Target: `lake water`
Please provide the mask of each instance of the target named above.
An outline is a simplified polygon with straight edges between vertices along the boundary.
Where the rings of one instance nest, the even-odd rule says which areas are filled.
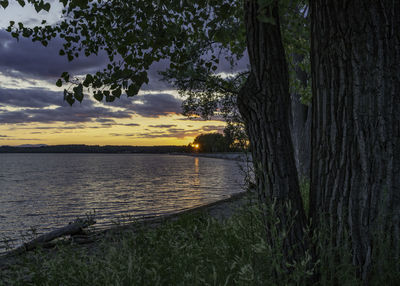
[[[242,191],[243,183],[243,174],[237,161],[164,154],[160,155],[134,154],[0,154],[0,241],[6,238],[19,238],[30,229],[36,229],[39,234],[67,224],[77,218],[95,212],[96,227],[104,227],[128,217],[140,217],[167,214],[202,205],[228,197],[232,194]]]

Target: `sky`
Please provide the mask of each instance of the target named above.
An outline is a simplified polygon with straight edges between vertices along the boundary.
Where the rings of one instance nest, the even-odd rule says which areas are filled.
[[[10,6],[5,10],[0,8],[0,146],[5,145],[13,146],[45,144],[49,145],[68,144],[149,146],[154,145],[187,145],[200,133],[221,132],[226,124],[219,120],[190,120],[181,114],[182,99],[174,89],[165,82],[161,81],[158,72],[164,70],[167,64],[165,61],[153,65],[149,72],[149,84],[143,87],[137,96],[130,98],[123,96],[112,103],[100,103],[86,96],[82,103],[75,103],[72,107],[63,101],[63,88],[56,87],[55,83],[63,71],[67,71],[75,75],[85,74],[99,70],[107,64],[107,58],[103,56],[82,57],[71,62],[58,55],[62,41],[54,40],[46,47],[27,39],[21,38],[18,42],[5,31],[10,20],[30,25],[39,24],[44,18],[51,24],[59,19],[61,6],[53,5],[49,13],[43,11],[38,14],[28,5],[22,8],[14,1],[10,1]],[[247,64],[244,62],[236,69],[241,69]]]

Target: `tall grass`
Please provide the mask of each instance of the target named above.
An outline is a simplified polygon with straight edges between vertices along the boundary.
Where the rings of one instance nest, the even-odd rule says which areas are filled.
[[[313,239],[320,255],[316,263],[312,264],[310,255],[306,254],[302,260],[282,266],[282,250],[279,245],[283,238],[272,230],[274,244],[267,243],[264,225],[260,210],[255,203],[247,205],[235,215],[227,220],[220,222],[202,213],[182,216],[176,221],[167,222],[155,229],[140,228],[135,231],[107,236],[94,247],[77,247],[73,245],[59,246],[57,251],[50,253],[38,250],[24,257],[22,262],[0,272],[0,285],[156,285],[309,285],[316,272],[320,278],[316,285],[359,285],[360,281],[356,277],[356,272],[352,264],[350,246],[334,247],[326,244],[326,232],[322,231],[314,235]],[[395,259],[390,259],[389,245],[385,237],[375,250],[380,258],[374,263],[371,279],[371,285],[387,284],[392,285],[400,280],[400,275],[395,270],[398,265]],[[272,216],[268,218],[274,226],[276,219]]]

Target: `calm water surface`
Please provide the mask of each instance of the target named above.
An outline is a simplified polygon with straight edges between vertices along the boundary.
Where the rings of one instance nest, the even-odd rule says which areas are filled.
[[[109,226],[113,222],[131,216],[135,217],[161,215],[201,205],[224,198],[242,190],[242,173],[237,161],[174,155],[112,154],[0,154],[0,241],[5,238],[18,238],[29,229],[33,228],[42,233],[64,225],[78,217],[84,217],[87,213],[95,211],[97,227]]]

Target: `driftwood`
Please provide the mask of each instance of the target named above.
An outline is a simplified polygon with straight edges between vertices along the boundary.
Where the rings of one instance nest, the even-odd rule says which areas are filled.
[[[75,222],[71,223],[64,227],[57,229],[46,234],[40,236],[24,244],[8,253],[9,254],[18,254],[27,251],[32,250],[40,246],[45,247],[53,240],[64,236],[71,235],[69,236],[76,235],[82,233],[82,230],[87,227],[96,223],[95,221],[90,219],[86,220],[77,219]]]

